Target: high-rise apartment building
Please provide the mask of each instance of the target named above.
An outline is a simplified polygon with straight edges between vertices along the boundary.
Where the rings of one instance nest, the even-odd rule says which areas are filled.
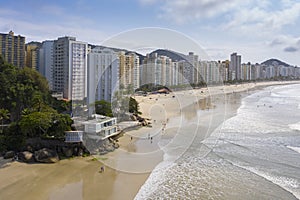
[[[120,84],[121,84],[126,88],[130,85],[134,88],[132,89],[136,89],[140,87],[140,71],[139,56],[138,56],[134,53],[130,53],[126,55],[125,52],[121,51],[120,53],[119,51],[119,65],[120,63],[119,72],[119,76]]]
[[[25,62],[26,63],[25,66],[36,70],[39,71],[39,50],[41,46],[41,43],[39,42],[30,42],[25,45],[26,52],[25,53],[26,57]]]
[[[49,88],[51,90],[53,90],[53,64],[54,66],[53,59],[53,49],[54,41],[43,41],[41,46],[39,50],[39,66],[38,68],[40,73],[48,80]]]
[[[92,105],[96,100],[103,100],[111,102],[112,99],[115,92],[119,90],[119,57],[117,53],[110,49],[103,49],[99,47],[94,47],[88,55],[88,105]],[[89,114],[93,114],[94,109],[93,106],[89,106]]]
[[[0,54],[4,59],[6,61],[9,63],[13,64],[15,66],[20,67],[24,67],[25,65],[25,37],[18,35],[19,36],[14,36],[14,32],[11,31],[7,34],[0,33]]]
[[[232,53],[230,58],[229,73],[230,80],[241,80],[241,55],[237,55],[237,53]]]
[[[172,70],[173,66],[172,61],[169,57],[165,56],[160,56],[159,57],[157,53],[153,53],[151,54],[147,54],[146,58],[143,60],[143,64],[141,67],[141,76],[140,81],[141,79],[141,85],[148,84],[162,85],[166,86],[167,85],[171,85],[172,77]]]
[[[83,100],[87,95],[87,43],[78,41],[77,42],[75,37],[61,37],[54,41],[53,48],[53,91],[58,92],[63,92],[63,98],[70,100]]]

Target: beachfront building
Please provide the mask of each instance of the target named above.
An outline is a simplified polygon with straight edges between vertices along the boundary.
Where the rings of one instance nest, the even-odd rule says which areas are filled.
[[[94,114],[92,117],[93,119],[83,122],[84,126],[84,131],[86,134],[88,138],[92,139],[96,139],[96,140],[100,139],[104,139],[117,134],[117,118],[114,117],[112,118],[106,116]]]
[[[229,74],[230,72],[231,80],[240,80],[241,78],[241,55],[237,55],[237,53],[232,53],[230,57]]]
[[[229,79],[228,73],[229,69],[229,64],[230,64],[229,60],[225,60],[227,61],[222,61],[221,64],[221,72],[220,70],[222,81],[228,81]]]
[[[171,77],[171,85],[178,85],[179,80],[178,79],[179,75],[178,71],[179,73],[178,69],[179,71],[179,62],[175,61],[177,62],[172,62]]]
[[[93,103],[97,100],[103,100],[111,102],[113,96],[115,92],[119,90],[119,58],[117,54],[111,49],[105,49],[98,47],[94,47],[88,55],[88,97],[87,99],[89,107],[89,115],[94,114],[94,108]]]
[[[41,74],[47,79],[49,85],[49,89],[52,90],[53,90],[53,64],[54,66],[53,59],[53,49],[54,41],[43,41],[40,48],[39,49],[39,58],[38,65],[39,65],[38,69]],[[60,92],[61,94],[63,93],[61,92]]]
[[[25,37],[18,35],[19,36],[14,36],[14,32],[12,31],[11,30],[8,34],[0,33],[0,54],[4,59],[5,61],[14,65],[15,66],[22,68],[25,66]]]
[[[123,88],[127,88],[131,85],[132,86],[134,90],[140,87],[140,66],[139,61],[140,63],[139,57],[134,53],[130,53],[126,55],[124,51],[120,51],[122,52],[119,52],[119,76],[120,84],[121,84],[125,87]]]
[[[195,83],[195,84],[199,82],[199,80],[201,80],[199,72],[199,56],[194,54],[193,52],[189,52],[189,54],[187,56],[187,60],[190,64],[191,70],[190,68],[191,73],[189,82],[191,83]]]
[[[87,43],[78,41],[77,42],[75,37],[64,36],[54,41],[53,48],[53,91],[58,92],[63,92],[63,98],[70,100],[83,100],[87,95]]]
[[[164,85],[166,86],[171,85],[172,77],[172,61],[169,57],[165,56],[160,56],[159,57],[157,53],[153,53],[151,54],[147,54],[146,58],[143,60],[143,64],[141,67],[141,80],[140,78],[141,85],[148,84],[153,83],[151,84],[160,85]]]

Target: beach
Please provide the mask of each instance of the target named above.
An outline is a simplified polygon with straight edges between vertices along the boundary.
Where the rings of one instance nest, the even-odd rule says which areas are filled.
[[[225,86],[216,86],[200,89],[179,91],[167,94],[153,94],[146,96],[134,96],[139,103],[142,117],[149,119],[151,126],[127,131],[119,139],[120,148],[115,151],[102,156],[66,159],[54,164],[28,164],[16,162],[6,163],[1,159],[0,178],[0,199],[98,199],[133,199],[147,179],[154,168],[164,160],[173,161],[184,155],[187,149],[196,148],[192,143],[195,137],[202,139],[206,138],[227,119],[235,115],[241,104],[241,98],[247,96],[251,91],[272,85],[300,83],[293,81],[291,82],[269,82],[249,83]],[[104,172],[100,172],[101,166],[105,166]],[[207,154],[206,149],[203,149],[203,157]],[[179,141],[184,145],[178,147]],[[188,135],[184,133],[193,133]]]

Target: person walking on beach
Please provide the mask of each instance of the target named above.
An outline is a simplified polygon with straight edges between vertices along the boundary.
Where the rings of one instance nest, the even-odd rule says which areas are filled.
[[[104,166],[101,166],[100,171],[102,174],[104,171]]]

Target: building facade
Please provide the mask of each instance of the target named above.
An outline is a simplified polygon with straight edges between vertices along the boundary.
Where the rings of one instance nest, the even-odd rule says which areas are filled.
[[[61,37],[54,41],[53,48],[53,92],[63,92],[63,98],[70,100],[83,100],[87,95],[87,43],[78,41],[77,42],[75,37],[65,37]]]
[[[39,52],[41,45],[41,43],[39,42],[30,42],[25,45],[26,52],[25,53],[26,55],[25,64],[26,62],[25,66],[33,69],[39,71]]]
[[[124,54],[126,53],[122,51],[120,52],[119,53],[119,65],[120,63],[119,71],[119,76],[120,84],[121,84],[126,88],[131,85],[134,88],[132,89],[136,89],[140,87],[140,71],[139,56],[138,56],[134,53],[129,53],[128,55]]]
[[[230,80],[241,80],[241,55],[237,55],[237,53],[232,53],[230,57],[229,74]]]
[[[0,54],[4,59],[6,61],[9,63],[13,64],[15,66],[22,68],[25,66],[25,37],[18,35],[19,36],[14,36],[14,32],[11,31],[7,34],[0,33]]]
[[[43,41],[39,50],[39,63],[38,61],[39,66],[38,68],[40,73],[47,79],[49,85],[49,89],[52,90],[53,90],[53,72],[54,74],[53,67],[54,63],[53,62],[54,55],[53,54],[53,49],[54,41]]]
[[[99,47],[94,47],[88,55],[88,93],[87,97],[89,108],[89,115],[94,114],[94,106],[90,106],[97,100],[103,100],[111,102],[113,96],[115,92],[119,90],[119,58],[117,54],[113,50],[109,49],[102,49]]]

